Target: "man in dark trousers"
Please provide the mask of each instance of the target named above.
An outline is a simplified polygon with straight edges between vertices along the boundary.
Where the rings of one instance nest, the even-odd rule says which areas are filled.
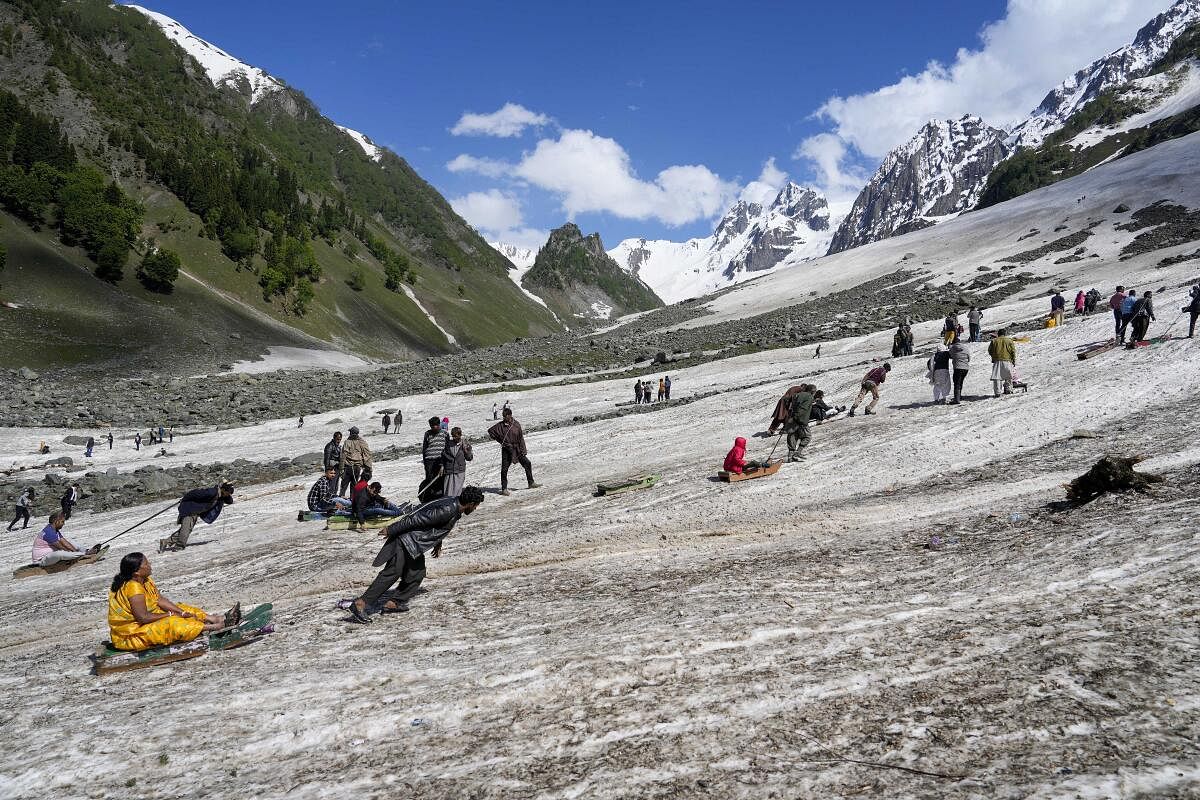
[[[1139,300],[1134,304],[1130,316],[1130,322],[1132,329],[1132,335],[1126,349],[1134,349],[1138,343],[1145,340],[1147,331],[1151,321],[1156,319],[1153,306],[1153,291],[1147,290]]]
[[[60,501],[64,520],[69,520],[71,516],[73,507],[77,504],[79,497],[79,488],[78,484],[72,484],[67,489]]]
[[[359,429],[353,425],[349,430],[348,440],[341,447],[341,490],[339,494],[346,496],[347,489],[362,480],[370,481],[372,474],[373,457],[369,447],[360,434]]]
[[[508,471],[513,462],[518,463],[525,469],[529,489],[539,488],[540,484],[534,481],[531,463],[528,458],[522,427],[513,417],[511,409],[506,406],[503,411],[502,420],[488,430],[489,436],[500,444],[502,453],[501,470],[501,494],[509,496],[508,481]]]
[[[787,435],[788,457],[789,463],[802,461],[804,457],[803,451],[810,440],[809,422],[814,398],[815,386],[807,384],[801,384],[801,391],[794,395],[791,399],[788,418],[785,424],[784,430]]]
[[[333,434],[331,441],[324,446],[323,455],[323,466],[327,467],[333,465],[335,469],[340,469],[342,445],[342,433],[339,431]]]
[[[214,487],[191,490],[184,494],[178,506],[178,519],[179,529],[169,537],[159,541],[159,551],[181,550],[186,547],[192,531],[197,520],[202,520],[207,524],[212,524],[219,516],[224,506],[233,503],[234,484],[226,481]]]
[[[853,417],[857,408],[868,394],[872,395],[872,399],[865,409],[864,414],[871,415],[875,413],[873,409],[880,399],[879,386],[883,384],[887,375],[891,370],[891,364],[886,362],[881,366],[870,370],[864,377],[858,394],[848,413],[847,417]]]
[[[108,447],[111,451],[113,449],[114,439],[113,435],[110,431],[107,435],[107,439]]]
[[[424,476],[418,498],[421,503],[428,502],[442,496],[443,482],[443,459],[449,440],[449,435],[441,429],[441,422],[437,415],[429,418],[429,429],[424,433],[422,445],[422,456],[424,471]]]
[[[383,431],[385,435],[389,433],[389,428],[391,425],[391,415],[385,412],[382,419]]]
[[[360,623],[370,623],[369,614],[387,597],[381,608],[382,613],[394,613],[408,610],[407,601],[418,589],[426,574],[424,554],[429,551],[434,559],[440,556],[443,541],[463,516],[471,514],[484,501],[482,491],[476,486],[465,486],[458,498],[446,497],[425,504],[404,516],[388,527],[385,532],[387,540],[371,565],[383,568],[364,593],[351,604],[350,610],[354,620]],[[388,591],[397,583],[395,591]]]

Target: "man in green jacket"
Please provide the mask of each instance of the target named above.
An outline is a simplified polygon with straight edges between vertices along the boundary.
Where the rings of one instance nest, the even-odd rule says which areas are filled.
[[[785,425],[789,453],[788,462],[798,462],[803,460],[803,450],[810,440],[809,422],[814,396],[815,386],[807,384],[803,384],[800,392],[792,397],[789,416]]]
[[[1006,329],[1000,329],[996,338],[989,344],[988,353],[992,361],[992,372],[991,377],[995,397],[999,397],[1003,386],[1003,394],[1012,394],[1013,384],[1013,374],[1016,363],[1016,347],[1012,339],[1008,337]]]

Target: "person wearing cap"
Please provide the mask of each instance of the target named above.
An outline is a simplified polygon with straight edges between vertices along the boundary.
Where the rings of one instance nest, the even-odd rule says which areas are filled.
[[[233,503],[234,485],[227,480],[214,487],[190,490],[182,496],[178,506],[178,521],[179,529],[169,537],[159,540],[159,551],[181,550],[186,547],[192,531],[197,520],[202,520],[207,524],[212,524],[219,516],[224,506]]]
[[[358,427],[350,427],[348,438],[342,447],[340,455],[341,486],[339,496],[347,496],[346,491],[360,480],[369,481],[372,475],[372,455],[370,449],[365,440],[360,437],[360,433]]]

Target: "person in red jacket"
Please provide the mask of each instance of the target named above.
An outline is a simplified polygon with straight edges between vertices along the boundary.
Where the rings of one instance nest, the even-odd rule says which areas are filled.
[[[888,373],[891,369],[890,363],[885,362],[882,366],[872,369],[865,375],[858,395],[848,413],[848,417],[854,417],[856,409],[868,393],[872,394],[872,399],[863,412],[869,416],[875,413],[873,409],[880,399],[879,386],[883,384]]]
[[[1111,310],[1113,311],[1115,323],[1115,339],[1121,340],[1122,316],[1121,308],[1126,298],[1125,286],[1118,285],[1114,294],[1110,297],[1109,304]]]
[[[723,465],[723,470],[730,473],[739,474],[743,473],[746,463],[745,457],[746,447],[746,439],[743,437],[737,437],[733,446],[725,458]]]

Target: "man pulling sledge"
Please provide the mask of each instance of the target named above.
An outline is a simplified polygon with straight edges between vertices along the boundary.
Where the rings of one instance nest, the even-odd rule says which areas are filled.
[[[790,406],[788,419],[783,430],[787,434],[788,457],[789,463],[799,462],[803,460],[803,450],[811,439],[809,424],[814,397],[815,386],[808,384],[803,384],[800,392],[793,396]]]
[[[426,574],[424,553],[429,552],[434,559],[440,556],[443,542],[463,516],[471,514],[483,501],[483,493],[477,486],[465,486],[459,497],[444,497],[421,506],[389,526],[385,533],[387,540],[371,565],[383,568],[363,594],[351,604],[350,610],[354,620],[360,623],[370,623],[370,615],[377,607],[383,614],[407,611],[407,601],[418,589]]]
[[[891,363],[885,362],[882,366],[874,368],[867,372],[863,380],[858,394],[847,415],[849,417],[855,416],[855,411],[868,394],[872,394],[872,399],[865,409],[863,414],[870,415],[875,414],[874,409],[880,398],[879,387],[885,382],[887,375],[891,370]]]
[[[233,495],[235,488],[231,482],[226,481],[214,487],[191,490],[184,494],[178,506],[178,530],[169,537],[159,540],[159,552],[185,549],[197,520],[202,520],[207,524],[212,524],[219,516],[224,506],[234,504]]]

